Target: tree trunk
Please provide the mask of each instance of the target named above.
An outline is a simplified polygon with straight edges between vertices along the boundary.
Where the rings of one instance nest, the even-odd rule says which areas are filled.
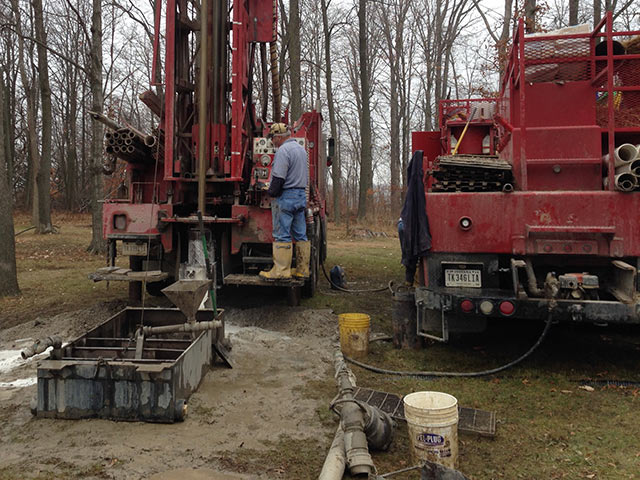
[[[536,0],[525,0],[525,28],[527,33],[531,33],[536,31],[536,23],[535,19],[536,9]]]
[[[28,148],[27,157],[29,161],[28,170],[28,202],[30,202],[32,209],[32,221],[36,228],[39,224],[39,211],[37,189],[37,178],[40,162],[40,157],[38,147],[38,138],[36,128],[37,116],[36,107],[36,91],[29,80],[25,63],[25,46],[22,31],[22,25],[20,7],[17,0],[11,0],[12,7],[18,40],[18,64],[21,82],[25,91],[27,116],[27,142]]]
[[[76,137],[77,139],[77,123],[78,103],[76,87],[77,85],[77,78],[74,72],[70,72],[72,79],[68,97],[69,107],[67,122],[68,140],[68,148],[67,169],[66,176],[67,180],[66,185],[66,205],[69,210],[73,210],[77,204],[78,157]]]
[[[579,0],[569,0],[569,26],[578,25],[578,16],[579,4]]]
[[[599,23],[602,17],[602,9],[601,0],[594,0],[593,2],[593,6],[594,16],[593,20],[594,28]]]
[[[341,219],[341,200],[342,196],[340,148],[337,142],[338,139],[334,97],[333,96],[332,75],[331,52],[331,35],[328,22],[328,6],[326,0],[321,0],[323,23],[325,58],[325,69],[327,98],[331,136],[334,140],[336,147],[333,159],[331,174],[333,187],[333,219],[336,224],[340,223]]]
[[[293,123],[298,120],[302,114],[301,97],[301,65],[300,26],[300,15],[299,0],[290,0],[289,6],[290,10],[289,14],[290,16],[288,28],[290,68],[291,101],[290,112],[290,119]]]
[[[52,111],[51,90],[48,71],[47,39],[44,24],[42,0],[33,0],[34,15],[37,44],[39,79],[39,85],[42,102],[42,147],[40,159],[40,165],[37,173],[38,221],[35,225],[37,233],[51,233],[53,229],[51,221],[51,175]]]
[[[370,100],[370,88],[368,54],[368,32],[366,18],[366,0],[359,0],[359,45],[360,79],[362,102],[362,112],[360,117],[361,123],[361,140],[362,144],[361,151],[360,182],[358,208],[358,219],[362,221],[370,210],[369,206],[373,184],[372,159],[372,140],[371,123]]]
[[[4,87],[4,92],[0,91],[0,94],[4,94],[4,107],[0,109],[0,120],[4,134],[5,141],[0,143],[0,148],[2,148],[4,152],[4,157],[6,164],[6,173],[9,189],[12,190],[14,152],[15,146],[15,142],[13,136],[14,123],[12,121],[12,114],[15,115],[15,110],[9,106],[11,93],[4,83],[4,76],[0,70],[0,89]]]
[[[500,72],[500,79],[502,75],[506,66],[508,53],[508,48],[511,32],[512,4],[512,0],[505,0],[504,19],[501,32],[498,43],[498,57]]]
[[[5,129],[5,122],[0,121],[0,203],[3,207],[0,210],[0,245],[3,245],[0,249],[0,297],[18,295],[20,291],[18,286],[15,253],[15,243],[13,219],[13,205],[12,194],[13,190],[8,175],[8,166],[11,162],[6,154],[9,152],[8,143],[8,133]],[[7,107],[4,100],[5,92],[4,79],[0,75],[0,112],[4,112]]]
[[[87,251],[95,253],[105,253],[106,247],[102,232],[102,205],[100,201],[103,197],[102,157],[103,127],[100,122],[92,119],[91,139],[89,159],[88,163],[90,187],[90,208],[92,216],[92,239]],[[90,56],[91,60],[90,71],[90,86],[92,97],[92,111],[102,113],[104,104],[102,80],[102,35],[101,0],[93,0],[93,8],[91,28],[92,38]]]

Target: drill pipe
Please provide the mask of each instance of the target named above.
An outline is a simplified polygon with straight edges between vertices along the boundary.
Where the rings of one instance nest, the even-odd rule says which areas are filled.
[[[100,122],[104,124],[104,125],[112,130],[117,130],[123,128],[113,120],[109,118],[104,114],[92,111],[88,111],[89,115],[95,120]]]
[[[640,159],[637,159],[615,168],[616,175],[624,173],[631,173],[637,176],[640,172]]]
[[[163,103],[163,99],[154,92],[152,90],[148,90],[139,95],[139,99],[158,117],[162,117]]]
[[[51,346],[55,349],[59,349],[62,345],[62,341],[59,337],[55,336],[50,336],[43,339],[39,339],[34,342],[34,344],[22,351],[21,354],[22,358],[26,360],[28,358],[40,353],[44,352],[47,348]]]
[[[336,379],[339,392],[337,398],[331,406],[340,414],[340,428],[344,433],[343,437],[346,463],[352,475],[374,474],[375,468],[369,450],[369,442],[372,448],[385,449],[390,445],[393,434],[393,422],[387,414],[375,408],[355,400],[353,394],[356,384],[355,377],[347,365],[341,352],[337,351],[334,357],[336,373]],[[323,468],[325,475],[322,479],[342,478],[340,467],[342,458],[337,454],[338,446],[333,446]],[[339,432],[337,432],[334,442],[341,443]]]
[[[341,480],[343,477],[346,464],[344,437],[344,433],[342,430],[341,425],[339,425],[336,432],[335,436],[325,460],[320,474],[317,480]]]
[[[630,173],[622,173],[615,175],[614,180],[616,189],[625,192],[629,192],[633,190],[637,185],[637,180],[636,176]]]
[[[142,333],[146,336],[144,337],[169,333],[192,332],[196,332],[220,328],[223,326],[223,322],[216,320],[211,321],[200,322],[154,327],[147,326],[142,328]]]

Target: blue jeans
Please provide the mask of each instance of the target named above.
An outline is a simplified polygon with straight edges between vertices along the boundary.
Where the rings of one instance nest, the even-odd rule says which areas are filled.
[[[271,204],[272,210],[273,236],[275,241],[288,243],[292,241],[292,236],[295,241],[307,241],[305,212],[306,204],[306,195],[304,189],[285,189],[279,197],[273,199]]]

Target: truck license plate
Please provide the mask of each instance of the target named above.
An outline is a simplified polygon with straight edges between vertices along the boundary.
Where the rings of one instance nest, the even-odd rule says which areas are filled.
[[[481,288],[481,270],[445,269],[445,287],[462,287]]]
[[[124,241],[122,245],[122,255],[129,256],[147,256],[147,243],[143,242],[141,243],[126,241]]]

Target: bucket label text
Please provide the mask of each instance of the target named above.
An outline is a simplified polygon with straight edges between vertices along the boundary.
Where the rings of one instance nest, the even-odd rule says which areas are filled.
[[[444,445],[445,441],[444,437],[440,435],[432,433],[428,433],[420,433],[417,437],[417,442],[424,444],[428,446],[437,446]]]

